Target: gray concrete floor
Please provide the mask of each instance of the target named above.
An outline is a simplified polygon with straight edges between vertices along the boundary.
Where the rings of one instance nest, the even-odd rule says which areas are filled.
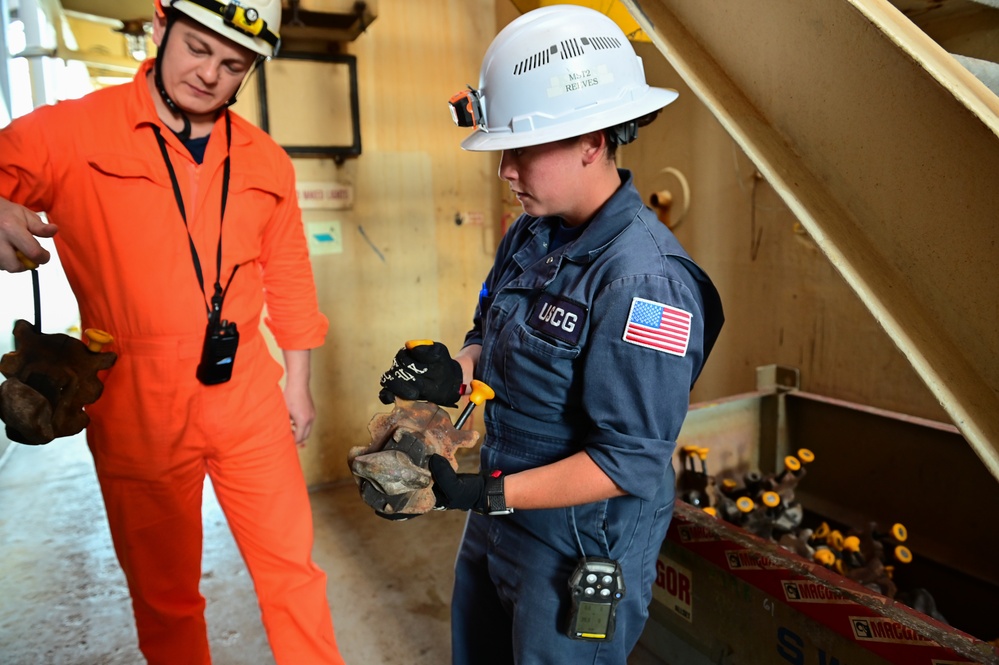
[[[111,544],[92,461],[81,435],[38,447],[12,445],[0,459],[0,662],[4,665],[138,665],[144,662],[138,651],[126,585]],[[377,519],[358,497],[353,483],[314,491],[312,501],[316,530],[315,560],[328,573],[328,590],[338,642],[346,661],[352,665],[445,665],[450,659],[448,601],[453,580],[452,566],[464,519],[463,513],[445,511],[402,523]],[[205,539],[202,591],[207,600],[207,618],[215,665],[273,665],[261,624],[252,585],[209,484],[206,490],[204,511]],[[629,660],[629,665],[652,665],[660,662],[640,649]]]

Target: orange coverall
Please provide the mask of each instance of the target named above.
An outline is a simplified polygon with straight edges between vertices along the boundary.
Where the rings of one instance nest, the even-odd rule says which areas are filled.
[[[329,322],[319,310],[289,158],[266,134],[233,113],[229,193],[223,228],[222,286],[240,264],[223,303],[222,318],[237,322],[240,338],[231,382],[205,387],[195,377],[207,324],[206,304],[215,282],[226,137],[224,118],[216,122],[201,166],[158,118],[144,78],[154,62],[148,60],[131,83],[38,109],[0,131],[0,196],[48,215],[60,228],[55,244],[80,307],[82,324],[111,332],[119,361],[105,376],[104,395],[87,409],[92,421],[87,432],[117,554],[130,588],[140,647],[151,665],[210,664],[200,580],[202,547],[201,505],[204,476],[209,476],[255,585],[264,623],[277,663],[291,665],[341,663],[326,596],[326,575],[312,562],[313,528],[309,501],[279,382],[282,372],[258,330],[264,304],[267,323],[281,349],[310,349],[322,345]],[[202,265],[206,293],[201,293],[183,223],[151,125],[159,124],[181,187],[188,225]]]

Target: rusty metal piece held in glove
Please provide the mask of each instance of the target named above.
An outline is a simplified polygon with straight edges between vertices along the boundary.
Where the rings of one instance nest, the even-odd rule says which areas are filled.
[[[432,454],[442,455],[455,465],[455,452],[460,448],[470,448],[478,441],[479,435],[476,431],[462,431],[455,429],[448,414],[438,406],[430,402],[397,399],[392,412],[376,414],[369,423],[370,445],[353,447],[348,454],[348,463],[358,485],[363,500],[380,513],[387,516],[418,515],[432,510],[436,503],[427,461]]]
[[[18,320],[14,325],[15,350],[0,357],[0,371],[7,380],[0,384],[0,417],[6,425],[7,436],[13,441],[31,445],[46,444],[55,438],[73,435],[83,430],[90,421],[82,406],[96,402],[103,391],[103,385],[96,373],[111,367],[117,359],[116,353],[100,351],[101,346],[112,339],[104,332],[87,330],[89,344],[64,334],[47,334],[39,332],[28,321]]]

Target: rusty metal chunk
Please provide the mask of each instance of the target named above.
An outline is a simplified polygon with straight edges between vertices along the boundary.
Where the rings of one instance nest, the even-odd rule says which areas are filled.
[[[378,511],[387,515],[418,515],[432,510],[436,502],[432,489],[432,480],[426,463],[432,454],[442,455],[456,468],[455,453],[456,449],[474,446],[480,436],[476,431],[456,431],[448,414],[438,406],[428,402],[397,399],[392,412],[375,414],[367,426],[372,439],[370,445],[353,447],[348,454],[348,464],[358,485],[362,499]],[[417,487],[422,478],[426,478],[427,484]]]
[[[428,469],[416,466],[410,456],[400,450],[383,450],[383,451],[361,455],[354,459],[352,467],[356,475],[369,480],[375,484],[377,489],[383,493],[391,495],[401,494],[429,487],[433,479]]]
[[[112,367],[117,358],[116,353],[93,351],[80,340],[64,334],[48,334],[37,332],[28,321],[18,320],[14,325],[15,350],[0,357],[0,371],[7,379],[0,394],[0,415],[6,424],[7,436],[13,441],[35,445],[47,443],[54,438],[73,435],[83,430],[91,420],[82,407],[97,401],[103,391],[103,385],[96,372]]]

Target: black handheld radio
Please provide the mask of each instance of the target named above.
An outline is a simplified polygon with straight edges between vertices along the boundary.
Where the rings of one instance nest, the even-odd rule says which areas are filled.
[[[216,296],[212,301],[212,307],[207,326],[202,352],[202,356],[196,372],[197,379],[204,385],[213,385],[227,382],[231,379],[235,355],[238,347],[239,337],[236,323],[221,319],[221,297]]]

